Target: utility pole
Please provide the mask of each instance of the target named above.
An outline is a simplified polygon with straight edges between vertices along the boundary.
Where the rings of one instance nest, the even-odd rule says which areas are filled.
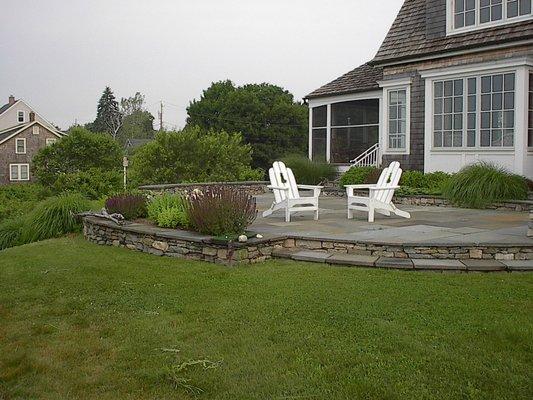
[[[161,99],[160,104],[160,111],[158,112],[159,122],[160,120],[160,125],[159,130],[162,131],[163,129],[163,103]]]

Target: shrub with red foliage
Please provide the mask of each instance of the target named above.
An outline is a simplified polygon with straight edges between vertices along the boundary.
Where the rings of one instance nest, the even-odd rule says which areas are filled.
[[[145,196],[140,194],[125,194],[121,195],[118,195],[108,198],[105,203],[105,207],[108,213],[118,213],[123,215],[126,220],[133,220],[139,218],[143,218],[147,216],[147,200]]]
[[[195,192],[188,197],[188,212],[191,225],[198,232],[215,236],[240,234],[244,233],[245,229],[255,220],[257,214],[256,201],[251,195],[237,188],[226,186],[211,186]]]

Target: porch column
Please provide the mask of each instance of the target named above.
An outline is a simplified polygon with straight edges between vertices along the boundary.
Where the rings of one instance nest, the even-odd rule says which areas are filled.
[[[313,150],[312,148],[313,142],[312,138],[313,124],[313,109],[310,105],[308,108],[309,112],[308,135],[308,157],[311,161],[312,159]]]
[[[327,104],[327,116],[326,125],[327,123],[326,130],[326,162],[330,163],[331,147],[331,103]]]
[[[529,82],[528,69],[525,67],[519,67],[516,71],[515,94],[515,125],[514,148],[514,172],[523,175],[525,172],[525,166],[527,154],[528,115],[528,87]]]

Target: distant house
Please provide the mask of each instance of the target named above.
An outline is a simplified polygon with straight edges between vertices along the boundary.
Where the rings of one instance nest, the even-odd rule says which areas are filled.
[[[152,141],[152,139],[127,139],[124,146],[126,153],[129,154],[133,153],[136,149]]]
[[[307,97],[310,109],[309,156],[314,159],[323,159],[344,168],[352,164],[386,164],[394,160],[400,161],[403,168],[430,172],[439,170],[453,172],[470,163],[482,160],[494,162],[533,179],[533,25],[532,0],[406,0],[374,59],[310,93]]]
[[[16,100],[10,95],[8,103],[0,107],[0,184],[32,181],[31,168],[32,159],[39,149],[51,144],[64,135],[59,131],[50,123],[38,114],[26,103],[22,100]]]

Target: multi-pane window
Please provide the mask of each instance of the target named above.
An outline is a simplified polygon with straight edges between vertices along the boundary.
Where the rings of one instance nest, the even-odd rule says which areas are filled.
[[[434,83],[434,133],[433,137],[434,147],[461,147],[463,144],[463,117],[464,81],[460,79],[453,80],[439,81]]]
[[[37,125],[35,125],[32,127],[32,131],[33,135],[38,135],[40,131],[39,126]]]
[[[511,18],[521,16],[527,15],[531,14],[532,10],[532,0],[507,0],[507,18]]]
[[[455,28],[462,28],[462,27],[475,25],[476,21],[476,0],[455,0],[454,18]]]
[[[29,164],[11,164],[9,165],[10,177],[10,181],[28,181],[29,179]]]
[[[327,132],[327,106],[321,106],[319,107],[314,107],[312,110],[312,160],[317,161],[326,161],[326,140]]]
[[[503,17],[503,0],[480,0],[480,23],[484,23],[501,20]]]
[[[55,143],[56,141],[56,139],[54,138],[47,138],[46,141],[46,145],[51,145]]]
[[[331,157],[330,161],[334,163],[348,163],[353,159],[365,151],[378,142],[379,130],[379,99],[366,99],[334,103],[331,106]]]
[[[17,120],[19,123],[23,123],[25,119],[25,116],[24,111],[18,111],[17,114]]]
[[[514,98],[515,74],[512,73],[508,74],[500,74],[481,77],[481,128],[480,143],[482,147],[511,147],[514,143]]]
[[[435,81],[433,85],[434,97],[433,102],[433,147],[438,148],[481,147],[512,147],[514,143],[515,115],[515,73],[506,73],[449,80]]]
[[[18,154],[25,154],[26,152],[26,139],[24,138],[17,138],[15,141],[15,153]]]
[[[407,116],[407,94],[405,89],[400,89],[396,90],[388,90],[388,148],[394,150],[402,150],[406,148]]]
[[[532,16],[532,0],[449,0],[449,6],[453,9],[452,16],[453,29],[457,29],[481,27],[485,24],[494,24],[512,22],[514,18]]]
[[[533,73],[529,73],[529,93],[528,120],[528,128],[527,143],[528,147],[533,147]]]

